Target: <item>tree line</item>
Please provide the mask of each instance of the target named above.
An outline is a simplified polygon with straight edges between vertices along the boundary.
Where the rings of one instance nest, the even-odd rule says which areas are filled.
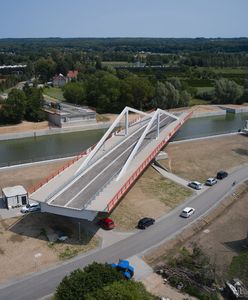
[[[0,103],[0,124],[17,124],[25,120],[33,122],[37,122],[45,120],[45,114],[42,110],[44,103],[43,95],[42,94],[42,90],[37,88],[31,87],[31,88],[26,85],[23,90],[16,89],[12,89],[10,93],[8,94],[8,98]]]
[[[99,70],[94,73],[85,75],[80,81],[67,83],[64,87],[63,90],[64,97],[68,102],[80,105],[94,106],[99,113],[111,112],[118,113],[126,106],[130,106],[142,110],[147,110],[155,107],[159,107],[162,109],[166,109],[183,106],[188,106],[191,96],[189,92],[182,85],[179,79],[172,79],[169,81],[152,81],[145,77],[138,76],[127,71],[124,71],[117,73]]]

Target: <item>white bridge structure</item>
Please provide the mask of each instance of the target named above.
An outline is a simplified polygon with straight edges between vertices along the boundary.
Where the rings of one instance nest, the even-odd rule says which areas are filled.
[[[29,198],[40,203],[41,207],[41,211],[72,217],[83,219],[92,220],[97,216],[98,212],[110,213],[120,200],[159,152],[168,142],[190,116],[192,111],[185,112],[175,115],[160,109],[150,112],[143,112],[126,106],[97,144],[78,156],[62,168],[29,190]],[[129,123],[130,113],[136,113],[138,117],[135,121]],[[122,129],[115,131],[115,129],[120,127],[121,120],[124,125]]]

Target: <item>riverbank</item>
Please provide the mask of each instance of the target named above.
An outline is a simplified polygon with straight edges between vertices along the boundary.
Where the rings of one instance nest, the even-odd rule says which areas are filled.
[[[101,117],[97,117],[101,120],[94,123],[90,121],[88,124],[75,126],[70,126],[61,128],[53,126],[50,126],[48,122],[46,121],[38,123],[29,122],[25,121],[20,124],[8,126],[0,126],[0,141],[11,140],[26,138],[43,136],[50,135],[70,133],[93,130],[104,129],[109,128],[112,124],[118,115],[109,113],[109,114],[98,115]],[[129,122],[133,122],[138,116],[137,114],[129,114]],[[119,122],[119,126],[123,126],[125,121]],[[102,121],[107,120],[109,121]]]
[[[77,126],[61,128],[55,127],[50,127],[43,129],[31,129],[26,131],[22,131],[12,132],[1,134],[0,132],[0,141],[19,139],[26,138],[42,136],[59,134],[68,133],[69,133],[92,130],[103,129],[107,128],[113,123],[109,122],[97,122],[99,123],[90,124],[82,126]],[[12,126],[7,126],[10,127]]]
[[[109,120],[107,122],[101,121],[78,126],[73,126],[62,128],[54,127],[49,125],[47,121],[42,122],[38,123],[26,122],[26,121],[16,125],[8,126],[0,126],[0,141],[19,139],[26,138],[42,136],[76,132],[101,129],[109,128],[118,115],[116,114],[105,114],[101,116],[105,119]],[[223,116],[229,113],[248,113],[248,103],[241,105],[197,105],[193,107],[194,112],[191,118],[197,118],[217,116]],[[184,111],[193,108],[180,108],[169,110],[173,113],[184,112]],[[136,118],[137,118],[137,114],[130,114],[129,118],[131,122]]]

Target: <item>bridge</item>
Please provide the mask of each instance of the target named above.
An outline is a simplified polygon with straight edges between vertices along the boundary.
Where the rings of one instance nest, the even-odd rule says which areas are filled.
[[[144,112],[128,107],[126,107],[120,114],[106,132],[98,143],[76,157],[60,169],[29,190],[29,198],[40,203],[41,207],[41,211],[82,219],[93,220],[99,212],[110,213],[124,195],[138,178],[149,164],[190,116],[192,111],[180,113],[176,115],[160,109],[150,112]],[[138,117],[135,121],[129,122],[130,117],[130,113],[136,113]],[[120,129],[121,121],[125,125]]]

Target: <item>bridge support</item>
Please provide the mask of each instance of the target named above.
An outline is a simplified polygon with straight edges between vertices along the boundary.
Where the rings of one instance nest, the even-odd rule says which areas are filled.
[[[156,129],[157,133],[156,140],[159,136],[159,132],[160,133],[159,129],[160,115],[163,114],[170,116],[177,120],[179,118],[163,110],[159,109],[157,109],[153,115],[151,119],[147,125],[146,128],[141,136],[138,141],[131,153],[129,157],[124,165],[116,179],[116,181],[120,180],[120,179],[124,174],[126,171],[132,160],[136,154],[141,145],[149,131],[151,127],[155,120],[156,120]]]
[[[93,150],[92,150],[84,161],[75,173],[75,174],[79,174],[89,163],[90,161],[98,151],[103,145],[113,131],[118,125],[124,115],[125,117],[125,136],[128,135],[128,114],[129,112],[133,112],[139,114],[141,114],[145,116],[150,116],[149,114],[135,109],[129,107],[125,107],[123,110],[116,119],[106,132],[101,139],[97,144]]]

